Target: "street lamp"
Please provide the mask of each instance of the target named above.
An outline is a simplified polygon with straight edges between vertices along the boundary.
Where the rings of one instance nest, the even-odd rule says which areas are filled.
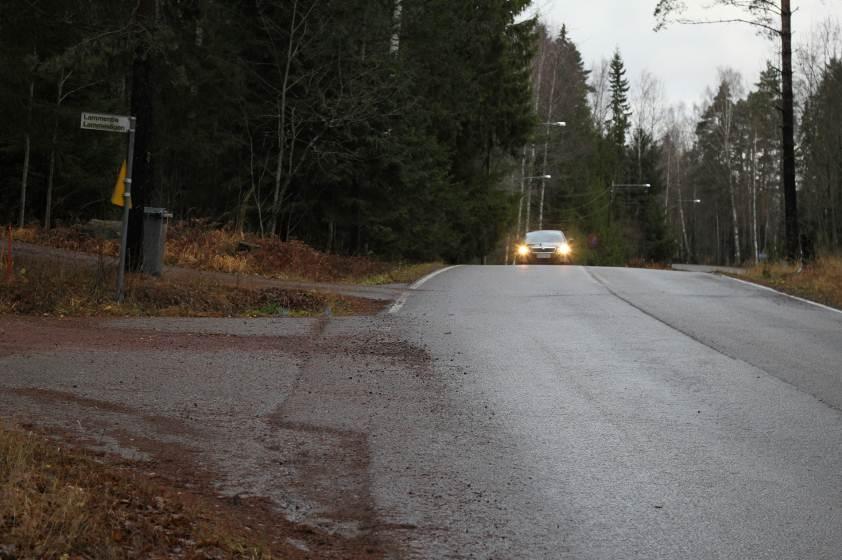
[[[544,158],[542,170],[542,176],[536,177],[526,177],[527,149],[525,145],[522,152],[521,169],[520,195],[518,211],[517,226],[516,231],[520,232],[521,224],[521,218],[523,214],[524,193],[526,192],[527,209],[526,230],[530,221],[529,215],[531,206],[531,184],[528,189],[525,181],[539,178],[543,180],[550,178],[546,173],[549,131],[551,127],[565,127],[567,122],[561,121],[540,123],[546,127]],[[534,167],[536,158],[534,141],[531,145],[531,172],[534,172]]]
[[[629,207],[630,199],[628,195],[628,191],[632,191],[638,189],[647,189],[651,188],[651,183],[642,183],[636,184],[632,183],[618,184],[612,182],[610,189],[610,199],[609,203],[611,207],[609,211],[609,220],[612,220],[613,208],[615,193],[618,190],[627,191],[623,201],[625,206]],[[639,218],[639,208],[637,208],[636,213]]]
[[[527,153],[527,146],[523,147],[521,164],[520,183],[520,194],[518,208],[516,232],[519,234],[521,229],[524,203],[524,198],[526,198],[526,224],[525,231],[529,230],[531,203],[531,196],[532,192],[531,183],[527,184],[527,182],[535,179],[542,179],[541,216],[542,219],[543,210],[544,181],[551,178],[547,173],[547,158],[549,134],[550,127],[565,127],[567,123],[563,121],[541,122],[541,126],[546,126],[544,156],[542,171],[542,175],[534,177],[527,177],[526,173]],[[531,145],[531,167],[530,172],[534,172],[536,158],[534,141]]]
[[[531,181],[536,179],[547,180],[552,178],[552,175],[547,174],[536,176],[521,176],[521,192],[519,198],[519,202],[518,221],[516,231],[516,235],[520,235],[521,220],[520,222],[524,196],[523,187],[525,183],[529,182],[529,189],[528,191],[531,195]],[[525,224],[524,237],[529,230],[530,216],[530,205],[527,204],[526,220]],[[509,238],[507,235],[506,252],[506,264],[508,264],[509,246]]]
[[[689,203],[693,204],[692,218],[693,220],[693,244],[695,247],[695,209],[697,205],[702,203],[701,199],[696,198],[688,199],[680,199],[679,197],[674,205],[670,206],[673,208],[677,207],[678,211],[681,229],[681,233],[684,251],[684,257],[688,262],[692,260],[693,249],[691,249],[690,242],[688,235],[684,209],[684,203]]]
[[[551,127],[566,127],[566,121],[556,121],[554,122],[547,122],[543,124],[546,126],[543,160],[542,173],[546,174],[547,170],[549,136]],[[539,225],[538,230],[543,229],[543,215],[546,181],[550,177],[546,177],[542,178],[541,185],[541,190],[539,208]]]
[[[529,230],[531,220],[530,216],[531,212],[532,180],[540,179],[543,185],[545,181],[552,178],[552,175],[547,174],[537,176],[524,178],[527,182],[527,192],[525,228],[523,232],[528,232]],[[541,201],[543,202],[543,187],[542,190],[542,197]],[[539,225],[539,229],[541,229],[541,225]]]

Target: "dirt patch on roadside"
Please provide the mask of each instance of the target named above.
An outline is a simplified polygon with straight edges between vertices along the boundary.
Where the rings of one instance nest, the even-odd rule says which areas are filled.
[[[254,536],[282,558],[379,558],[400,556],[394,531],[415,530],[412,526],[392,526],[379,519],[371,487],[372,452],[367,419],[384,408],[383,394],[397,376],[417,378],[432,358],[426,350],[397,339],[379,318],[263,319],[254,320],[234,319],[130,319],[121,321],[74,318],[0,316],[0,368],[11,366],[7,376],[0,372],[0,403],[29,429],[36,425],[67,444],[89,450],[98,462],[160,485],[171,496],[179,496],[230,524],[236,534]]]
[[[68,558],[113,556],[131,558],[203,558],[374,559],[383,557],[383,549],[364,539],[350,539],[291,522],[277,514],[269,500],[250,497],[220,497],[214,486],[215,475],[199,467],[190,460],[191,454],[178,446],[132,436],[131,444],[146,450],[156,459],[145,462],[133,462],[102,452],[81,451],[81,447],[90,447],[92,441],[53,429],[48,432],[30,425],[22,425],[30,434],[0,431],[3,441],[18,437],[22,446],[34,447],[40,456],[33,458],[33,465],[49,464],[38,475],[40,488],[70,488],[85,500],[72,502],[88,528],[77,533],[66,527],[58,542],[42,542],[37,525],[27,526],[27,521],[35,521],[48,528],[57,521],[25,518],[21,509],[16,517],[0,517],[0,544],[10,547],[24,558],[31,554],[52,556],[57,550],[69,552]],[[60,442],[61,446],[47,445],[47,441]]]
[[[136,417],[154,428],[160,433],[176,435],[195,435],[196,431],[183,422],[177,419],[164,416],[146,414],[139,410],[114,402],[80,396],[70,392],[39,388],[5,388],[6,393],[29,398],[45,403],[50,403],[55,406],[61,406],[70,403],[86,409]]]
[[[148,349],[183,351],[187,350],[208,351],[224,351],[236,347],[238,351],[253,352],[267,352],[293,349],[297,351],[311,345],[310,336],[238,336],[225,334],[164,332],[126,328],[103,327],[101,322],[95,319],[79,318],[58,319],[49,317],[39,318],[12,316],[0,316],[0,357],[41,352],[74,350],[127,351]]]

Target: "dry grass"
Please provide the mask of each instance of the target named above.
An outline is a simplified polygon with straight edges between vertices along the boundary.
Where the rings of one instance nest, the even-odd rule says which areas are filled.
[[[373,285],[392,284],[410,284],[423,277],[443,267],[443,263],[437,262],[427,263],[398,265],[386,272],[366,277],[362,277],[358,283]]]
[[[0,557],[25,559],[128,558],[272,558],[269,548],[222,520],[210,505],[187,501],[181,494],[130,471],[104,465],[88,455],[70,450],[40,436],[6,429],[0,424]]]
[[[96,237],[81,228],[57,228],[46,231],[33,226],[13,230],[13,239],[19,241],[73,251],[77,251],[108,256],[117,256],[119,249],[119,241],[115,239],[107,239]]]
[[[797,266],[784,263],[764,263],[753,267],[739,277],[797,296],[837,308],[842,309],[842,257],[820,257],[816,262],[801,269]]]
[[[277,239],[263,238],[253,234],[242,235],[227,229],[214,229],[201,222],[176,222],[168,227],[166,264],[215,271],[258,275],[282,279],[325,282],[364,283],[369,284],[413,281],[440,264],[408,266],[401,263],[389,263],[370,258],[336,255],[321,252],[299,241],[283,242]],[[46,232],[33,227],[16,230],[13,236],[18,240],[41,245],[93,254],[116,256],[119,247],[116,240],[100,240],[83,226],[68,228],[57,228]]]
[[[633,268],[640,268],[658,270],[671,270],[671,265],[666,263],[646,260],[645,259],[635,258],[626,263],[626,267]]]
[[[252,290],[218,285],[203,281],[175,282],[136,275],[127,275],[124,303],[118,304],[114,301],[115,273],[112,267],[96,267],[44,260],[16,258],[13,281],[7,282],[0,273],[0,313],[66,316],[240,316],[309,316],[321,314],[327,310],[336,315],[375,312],[378,304],[357,298],[293,290],[270,289]]]

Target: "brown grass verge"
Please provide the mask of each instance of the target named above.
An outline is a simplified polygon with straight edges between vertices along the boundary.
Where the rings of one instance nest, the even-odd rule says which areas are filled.
[[[770,287],[786,293],[837,308],[842,310],[842,257],[828,257],[820,257],[813,263],[802,268],[798,266],[785,263],[763,263],[748,269],[744,275],[740,275],[739,278]]]
[[[254,234],[242,234],[226,229],[214,229],[201,222],[176,222],[169,226],[167,236],[166,264],[222,272],[259,275],[274,278],[307,281],[374,284],[395,283],[408,283],[441,266],[439,262],[418,265],[386,262],[366,257],[348,256],[323,253],[299,241],[284,242],[273,238],[262,238]],[[13,230],[15,240],[62,249],[116,257],[119,248],[116,239],[102,239],[102,230],[98,233],[88,227],[76,226],[45,231],[35,227]]]
[[[115,280],[113,267],[92,266],[26,258],[16,258],[13,278],[6,282],[0,273],[0,313],[32,315],[79,316],[187,316],[191,317],[224,316],[256,317],[265,316],[313,316],[328,312],[335,315],[345,315],[375,313],[383,307],[382,303],[360,298],[304,291],[273,288],[256,290],[224,286],[200,280],[176,282],[137,275],[127,275],[124,303],[118,304],[114,301]]]
[[[671,270],[671,265],[666,263],[660,262],[650,261],[642,259],[636,258],[638,259],[633,259],[626,263],[626,267],[631,268],[638,268],[658,270]]]
[[[0,558],[30,559],[133,558],[227,558],[260,559],[273,557],[270,546],[243,526],[227,518],[210,503],[192,500],[187,495],[129,469],[104,464],[89,454],[72,450],[42,436],[7,429],[0,425]]]

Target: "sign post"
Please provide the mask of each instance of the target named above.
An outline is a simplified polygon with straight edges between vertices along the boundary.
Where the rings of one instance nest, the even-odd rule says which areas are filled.
[[[123,212],[121,229],[120,250],[118,262],[116,298],[118,302],[122,302],[124,298],[124,285],[129,215],[131,203],[131,196],[133,161],[133,156],[135,140],[136,118],[131,116],[91,113],[81,113],[81,129],[123,133],[129,133],[126,177],[124,181],[123,204]]]

